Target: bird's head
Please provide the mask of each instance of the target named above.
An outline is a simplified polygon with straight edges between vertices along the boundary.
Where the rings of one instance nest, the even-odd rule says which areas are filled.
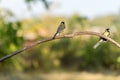
[[[109,31],[111,29],[108,28],[105,30]]]
[[[64,24],[64,21],[60,22],[63,24]]]

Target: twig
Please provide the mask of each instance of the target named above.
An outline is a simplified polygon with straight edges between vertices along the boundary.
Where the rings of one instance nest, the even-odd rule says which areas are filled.
[[[55,39],[51,38],[46,39],[39,41],[36,42],[32,44],[21,49],[16,51],[1,58],[0,57],[0,62],[1,62],[7,59],[8,58],[9,58],[17,54],[22,52],[35,46],[42,43],[50,41],[57,39],[70,38],[71,38],[82,35],[95,35],[99,37],[105,38],[106,39],[110,42],[112,43],[119,48],[120,48],[120,44],[112,39],[101,34],[96,32],[85,31],[83,32],[77,32],[70,34],[68,34],[61,36],[56,37]]]

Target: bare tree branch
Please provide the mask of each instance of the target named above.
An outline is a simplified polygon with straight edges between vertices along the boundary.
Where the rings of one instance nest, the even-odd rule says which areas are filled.
[[[56,37],[55,39],[51,38],[46,39],[39,41],[36,42],[31,44],[30,45],[23,48],[12,53],[5,56],[1,58],[0,57],[0,62],[1,62],[7,59],[8,58],[9,58],[17,54],[22,52],[35,46],[42,43],[50,41],[57,39],[70,38],[71,38],[82,35],[93,35],[107,39],[107,40],[119,48],[120,48],[120,44],[112,39],[101,34],[96,32],[85,31],[83,32],[77,32],[70,34],[68,34],[61,36]]]

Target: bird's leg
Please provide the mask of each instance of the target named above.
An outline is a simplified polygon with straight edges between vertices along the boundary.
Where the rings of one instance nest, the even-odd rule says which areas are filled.
[[[58,33],[58,37],[59,36],[62,34]]]
[[[62,30],[61,35],[65,36],[64,35],[63,31]]]
[[[64,36],[65,35],[62,31],[62,35]]]
[[[107,36],[111,38],[111,35]]]

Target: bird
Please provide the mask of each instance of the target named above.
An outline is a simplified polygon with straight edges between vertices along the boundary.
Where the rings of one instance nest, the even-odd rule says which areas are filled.
[[[107,39],[100,37],[100,40],[95,44],[93,48],[96,49],[103,41],[107,41]],[[103,34],[102,32],[103,35],[109,37],[110,35],[110,29],[108,27]]]
[[[65,22],[63,20],[58,27],[56,32],[53,37],[54,40],[57,35],[58,34],[60,34],[65,28]]]

